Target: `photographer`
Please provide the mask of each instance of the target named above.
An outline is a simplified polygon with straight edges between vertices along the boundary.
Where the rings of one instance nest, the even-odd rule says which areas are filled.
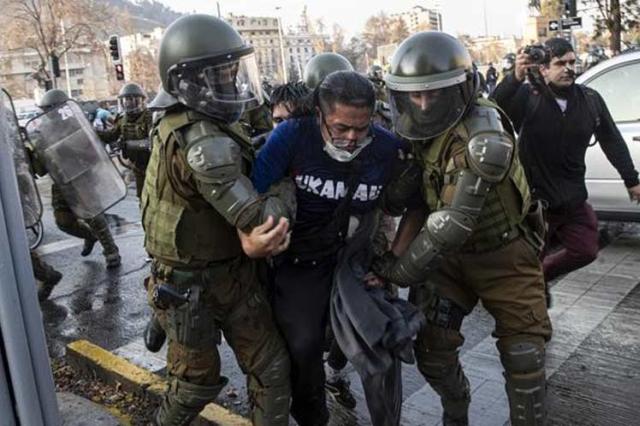
[[[549,240],[558,240],[563,248],[552,254],[547,253],[543,262],[545,277],[547,281],[591,263],[596,258],[598,250],[597,218],[592,208],[586,201],[588,196],[585,184],[585,154],[592,136],[596,137],[608,159],[620,174],[629,193],[630,199],[640,202],[640,187],[638,177],[627,147],[600,95],[594,90],[575,83],[575,70],[576,56],[570,42],[560,38],[554,38],[547,41],[545,46],[529,46],[519,53],[516,59],[514,73],[507,76],[497,87],[494,94],[495,99],[511,118],[519,134],[520,157],[525,168],[533,197],[547,201],[548,207]]]

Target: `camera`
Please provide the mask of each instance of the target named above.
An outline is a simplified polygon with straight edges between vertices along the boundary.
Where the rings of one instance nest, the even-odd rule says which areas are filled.
[[[550,58],[548,49],[541,45],[528,45],[523,49],[523,53],[527,54],[531,62],[535,64],[542,64],[547,63]]]

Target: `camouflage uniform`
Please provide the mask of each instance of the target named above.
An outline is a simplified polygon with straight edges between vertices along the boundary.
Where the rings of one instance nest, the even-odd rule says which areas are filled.
[[[543,226],[539,208],[531,210],[530,192],[523,168],[519,161],[514,134],[507,117],[492,103],[479,96],[478,76],[467,50],[460,41],[444,33],[424,32],[412,35],[398,47],[391,62],[391,68],[385,79],[390,95],[396,132],[411,140],[415,160],[409,168],[387,187],[382,201],[388,206],[400,199],[406,200],[417,190],[421,191],[429,213],[426,221],[405,252],[398,257],[390,252],[373,266],[379,274],[398,284],[412,286],[409,299],[424,310],[427,322],[414,343],[419,370],[442,400],[444,425],[468,425],[468,409],[471,397],[469,383],[462,370],[458,355],[464,339],[460,331],[462,322],[480,300],[496,321],[494,333],[503,366],[512,424],[516,426],[540,425],[545,423],[545,343],[551,336],[551,324],[547,313],[542,270],[538,256]]]
[[[130,160],[133,164],[133,168],[136,184],[136,194],[139,199],[141,197],[145,174],[146,169],[150,154],[147,146],[127,145],[127,141],[138,141],[148,139],[152,124],[152,112],[145,108],[140,112],[119,114],[116,119],[113,129],[97,133],[103,142],[110,144],[120,141],[122,142],[122,153],[124,158]]]
[[[273,322],[270,309],[258,275],[258,263],[243,254],[235,226],[231,225],[200,194],[197,180],[186,162],[185,147],[175,136],[185,134],[208,119],[193,112],[174,112],[166,115],[154,131],[152,152],[142,196],[143,223],[145,230],[145,247],[153,259],[152,275],[147,286],[150,303],[169,340],[167,362],[169,375],[174,379],[160,418],[168,418],[176,405],[187,407],[197,414],[207,402],[212,401],[226,383],[226,378],[220,376],[220,359],[216,348],[222,331],[235,353],[242,370],[248,375],[248,388],[253,409],[252,418],[254,424],[287,424],[289,385],[288,381],[289,361],[284,344]],[[161,283],[181,294],[191,290],[191,301],[179,306],[159,306],[155,296]],[[231,130],[212,126],[209,131],[224,135]],[[238,126],[233,126],[235,139],[244,137]]]
[[[255,137],[259,135],[267,133],[273,130],[273,122],[271,119],[271,111],[267,104],[262,104],[260,107],[244,112],[240,120],[244,132],[250,137]]]
[[[489,193],[478,222],[469,238],[462,248],[445,256],[440,266],[431,272],[425,284],[411,288],[409,299],[423,310],[429,322],[419,333],[415,345],[418,367],[425,378],[442,398],[444,410],[454,418],[456,414],[466,412],[470,399],[469,384],[461,368],[458,353],[464,341],[460,328],[464,317],[471,312],[479,300],[496,321],[494,333],[505,369],[508,390],[517,388],[520,381],[530,386],[532,381],[544,385],[544,344],[550,339],[552,330],[546,307],[542,269],[534,246],[529,239],[531,232],[524,221],[529,208],[529,189],[522,167],[516,154],[507,178]],[[427,146],[415,144],[417,158],[423,171],[423,194],[431,212],[451,205],[457,180],[461,171],[468,168],[465,157],[468,135],[464,123]],[[536,354],[535,364],[537,368],[521,371],[508,352],[513,352],[516,347]],[[512,416],[525,416],[524,411],[541,409],[513,403]]]

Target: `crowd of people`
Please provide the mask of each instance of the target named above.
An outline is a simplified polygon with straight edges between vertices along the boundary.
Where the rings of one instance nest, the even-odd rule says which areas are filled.
[[[471,390],[459,360],[462,322],[480,302],[493,318],[513,426],[545,424],[545,344],[552,337],[547,282],[595,260],[598,249],[596,216],[586,200],[584,156],[593,134],[628,187],[631,200],[640,201],[640,182],[628,149],[598,92],[575,83],[575,54],[569,41],[557,38],[546,41],[544,61],[535,63],[524,50],[512,59],[513,67],[500,82],[492,65],[485,79],[491,96],[483,96],[479,73],[462,42],[442,32],[420,32],[405,39],[394,53],[387,73],[375,66],[365,75],[357,73],[346,58],[334,53],[317,54],[305,67],[304,80],[276,86],[265,101],[253,50],[229,24],[212,16],[193,14],[178,19],[166,29],[159,50],[160,93],[146,108],[143,88],[131,82],[118,95],[121,112],[112,124],[95,127],[102,143],[117,147],[133,167],[145,234],[144,245],[152,264],[144,284],[153,313],[145,332],[145,345],[156,352],[167,342],[167,373],[170,384],[153,421],[159,425],[187,425],[225,388],[217,347],[223,333],[247,379],[253,425],[288,425],[290,414],[300,426],[326,425],[330,419],[325,392],[350,409],[356,404],[343,368],[350,361],[362,376],[373,425],[399,425],[401,400],[380,405],[380,394],[391,399],[398,394],[370,378],[380,371],[395,373],[400,360],[417,363],[417,368],[441,399],[444,425],[468,425]],[[85,241],[81,255],[89,255],[96,241],[102,243],[107,268],[120,265],[120,254],[102,213],[81,219],[57,175],[52,189],[55,223],[64,231]],[[42,282],[40,296],[46,299],[62,276],[33,252],[34,270]],[[39,105],[48,117],[70,102],[63,91],[48,91]],[[39,133],[33,132],[32,166],[38,176],[50,172],[51,162],[38,147]],[[399,302],[397,286],[409,288],[408,303]],[[363,306],[385,307],[377,311],[355,309],[362,300]],[[366,238],[358,256],[346,255]],[[354,304],[349,284],[361,290]],[[382,369],[372,359],[394,360]]]

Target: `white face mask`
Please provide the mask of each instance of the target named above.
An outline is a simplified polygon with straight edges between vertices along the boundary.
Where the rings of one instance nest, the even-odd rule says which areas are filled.
[[[335,147],[331,142],[324,141],[324,151],[332,158],[337,161],[342,162],[349,162],[353,160],[364,148],[372,142],[373,138],[368,136],[358,143],[358,147],[352,152]]]

